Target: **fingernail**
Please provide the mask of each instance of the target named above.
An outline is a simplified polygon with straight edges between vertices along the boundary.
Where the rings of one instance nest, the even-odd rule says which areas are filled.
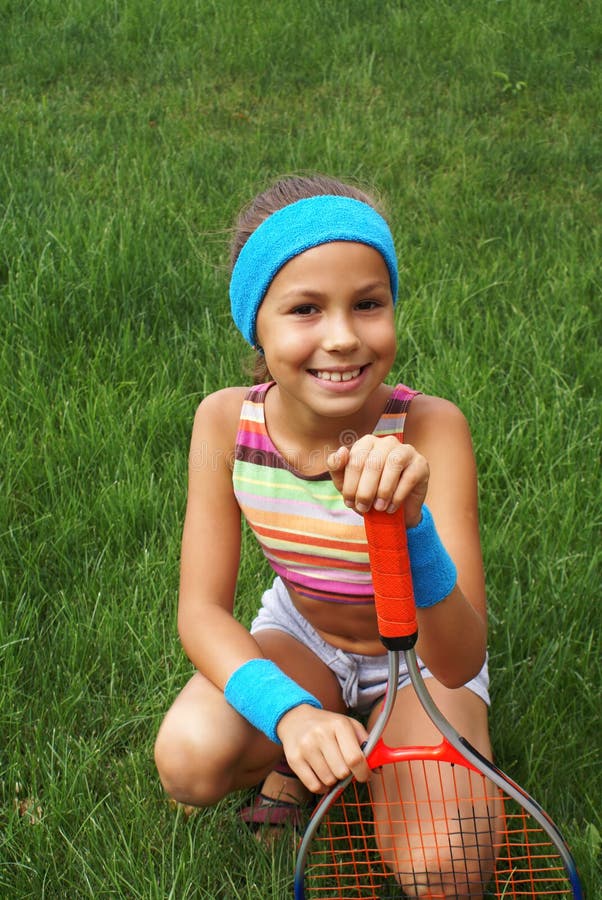
[[[374,509],[378,511],[384,511],[387,507],[387,503],[385,500],[378,498],[374,503]]]
[[[366,503],[359,502],[355,504],[355,508],[356,508],[358,512],[364,513],[364,512],[368,511],[369,507]]]

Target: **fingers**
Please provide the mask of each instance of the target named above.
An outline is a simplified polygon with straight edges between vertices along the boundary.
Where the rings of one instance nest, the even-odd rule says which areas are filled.
[[[372,508],[395,512],[405,500],[410,500],[410,509],[406,509],[406,522],[414,525],[420,518],[420,510],[428,485],[429,471],[427,461],[410,445],[402,444],[393,436],[379,438],[372,435],[366,435],[349,448],[341,448],[329,458],[329,469],[335,485],[341,492],[347,505],[362,514]]]
[[[314,793],[322,793],[351,774],[361,782],[370,778],[370,769],[361,748],[368,735],[362,724],[352,718],[337,714],[316,710],[304,716],[302,726],[300,714],[294,717],[288,712],[287,718],[291,717],[282,734],[283,746],[290,766],[309,790]]]
[[[354,776],[360,781],[366,781],[370,776],[370,770],[361,746],[364,741],[359,741],[353,727],[349,728],[353,720],[347,718],[344,728],[340,728],[336,734],[336,741],[328,742],[323,751],[323,757],[327,768],[321,775],[322,781],[329,786],[345,778],[350,774]]]
[[[342,492],[344,480],[344,472],[349,459],[349,449],[345,446],[341,446],[338,450],[328,456],[327,461],[327,466],[333,481],[338,490]]]
[[[352,775],[359,781],[367,781],[370,776],[370,769],[358,744],[356,742],[353,753],[346,761],[340,748],[335,745],[330,745],[322,751],[312,755],[311,760],[300,759],[298,765],[288,764],[293,768],[300,779],[311,792],[317,794],[324,793],[340,781]]]

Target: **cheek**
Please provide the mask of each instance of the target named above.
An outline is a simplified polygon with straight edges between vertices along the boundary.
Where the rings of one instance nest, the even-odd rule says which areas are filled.
[[[303,361],[311,352],[312,348],[312,344],[307,335],[300,334],[298,330],[292,328],[288,329],[280,329],[269,336],[269,339],[264,347],[267,357],[268,353],[275,360],[280,360],[285,363],[294,363]]]
[[[390,338],[388,343],[389,349],[389,353],[392,358],[395,358],[397,351],[397,341],[395,332],[394,331]]]
[[[394,319],[391,323],[378,329],[372,336],[374,344],[384,356],[395,356],[397,349],[397,342]]]

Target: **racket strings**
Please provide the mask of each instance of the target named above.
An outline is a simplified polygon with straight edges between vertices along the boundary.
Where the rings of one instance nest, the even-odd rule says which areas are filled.
[[[397,874],[398,880],[412,896],[428,897],[473,896],[471,885],[486,883],[492,875],[496,794],[478,799],[472,787],[468,770],[450,766],[443,767],[423,761],[415,761],[404,766],[387,766],[371,793],[375,837],[387,868]],[[384,813],[386,824],[381,821]]]
[[[469,900],[473,898],[502,898],[512,900],[541,897],[553,900],[573,895],[561,858],[545,831],[523,808],[478,774],[462,766],[419,760],[384,766],[374,773],[370,787],[352,782],[327,813],[314,839],[306,873],[306,896],[315,900],[394,900],[418,898]]]

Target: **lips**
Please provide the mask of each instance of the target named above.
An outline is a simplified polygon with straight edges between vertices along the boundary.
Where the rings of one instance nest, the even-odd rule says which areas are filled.
[[[310,370],[311,374],[321,380],[335,382],[345,382],[350,381],[359,376],[363,367],[359,367],[354,369],[342,371],[334,370]]]

